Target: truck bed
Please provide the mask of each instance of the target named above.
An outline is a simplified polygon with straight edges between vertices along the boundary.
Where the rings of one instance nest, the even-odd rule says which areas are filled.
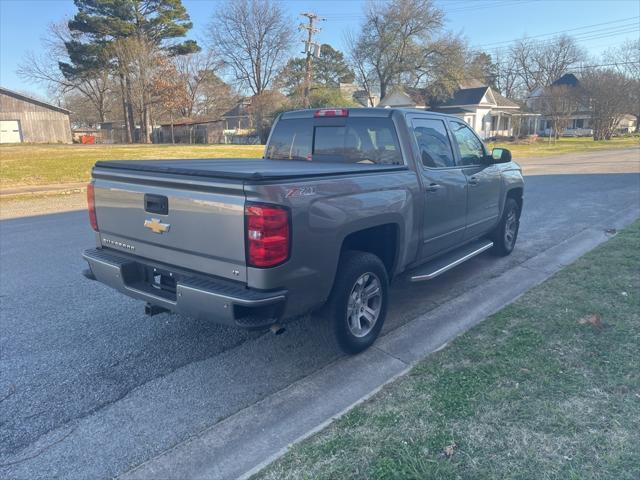
[[[232,159],[199,159],[175,160],[121,161],[98,161],[94,168],[106,170],[116,169],[147,173],[155,173],[241,180],[279,180],[340,175],[359,174],[405,170],[408,168],[404,165],[386,165],[372,164],[292,161],[288,160],[272,160],[236,158]]]

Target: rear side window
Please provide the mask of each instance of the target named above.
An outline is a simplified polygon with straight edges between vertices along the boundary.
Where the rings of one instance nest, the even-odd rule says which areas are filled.
[[[275,160],[311,160],[313,128],[312,119],[302,119],[300,120],[280,120],[277,124],[275,129],[271,135],[266,155],[269,158]]]
[[[422,161],[425,167],[438,168],[451,167],[455,165],[452,147],[447,132],[444,121],[435,119],[413,119],[414,134],[419,147]]]
[[[403,160],[394,126],[390,118],[361,117],[323,120],[312,119],[287,119],[279,121],[272,134],[266,157],[275,160],[300,160],[330,162],[372,164],[402,164]]]

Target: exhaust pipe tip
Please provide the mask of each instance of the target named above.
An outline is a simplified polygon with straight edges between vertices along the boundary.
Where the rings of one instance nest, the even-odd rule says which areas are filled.
[[[270,326],[270,332],[277,336],[282,334],[286,331],[285,327],[279,324],[274,324]]]

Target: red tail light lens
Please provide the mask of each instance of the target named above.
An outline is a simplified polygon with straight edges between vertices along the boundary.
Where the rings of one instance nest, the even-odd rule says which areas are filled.
[[[95,203],[94,186],[92,182],[87,185],[87,203],[89,218],[90,223],[93,230],[98,231],[98,227],[95,208]]]
[[[314,117],[347,117],[349,114],[349,110],[345,108],[339,108],[335,109],[319,109],[314,112]]]
[[[272,267],[282,263],[289,258],[290,239],[289,212],[284,208],[275,206],[254,204],[246,204],[245,209],[247,236],[247,262],[250,267]]]

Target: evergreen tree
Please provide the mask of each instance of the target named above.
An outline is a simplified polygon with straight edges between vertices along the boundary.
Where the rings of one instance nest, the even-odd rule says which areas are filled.
[[[158,52],[179,55],[196,52],[199,48],[195,41],[189,40],[180,41],[192,27],[188,14],[181,0],[74,0],[78,11],[68,23],[73,38],[65,44],[71,62],[59,64],[61,71],[68,78],[75,78],[93,74],[97,71],[108,68],[117,75],[122,92],[124,114],[128,140],[133,141],[135,127],[133,105],[133,71],[137,76],[136,81],[142,82],[142,88],[137,89],[144,98],[139,100],[142,135],[141,140],[148,143],[150,136],[150,120],[149,103],[146,97],[147,85],[152,76],[147,71],[150,58],[142,58],[129,55],[124,59],[121,52],[135,52],[146,57]],[[136,62],[135,68],[131,67],[131,62]]]

